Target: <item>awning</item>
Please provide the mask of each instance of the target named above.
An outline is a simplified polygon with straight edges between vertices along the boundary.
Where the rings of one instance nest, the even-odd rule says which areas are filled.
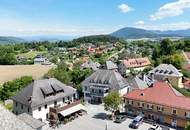
[[[60,114],[64,116],[64,117],[74,113],[78,111],[82,110],[86,111],[85,106],[81,105],[83,104],[79,104],[77,105],[76,105],[72,107],[67,109],[60,112]]]

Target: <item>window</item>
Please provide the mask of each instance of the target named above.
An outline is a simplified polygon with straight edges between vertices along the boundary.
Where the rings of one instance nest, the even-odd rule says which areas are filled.
[[[185,112],[185,117],[190,118],[190,112]]]
[[[147,109],[153,109],[154,108],[152,104],[147,104]]]
[[[99,89],[99,93],[102,93],[101,89]]]
[[[30,108],[28,108],[28,114],[30,112]]]
[[[87,91],[87,86],[83,87],[85,88],[85,91]]]
[[[16,108],[18,104],[16,101]]]
[[[131,105],[133,104],[133,101],[132,100],[128,100],[128,104]]]
[[[46,110],[47,108],[47,104],[43,107],[45,107]]]
[[[177,110],[175,109],[173,109],[172,114],[177,114]]]
[[[49,118],[49,114],[47,113],[46,115],[46,119],[48,119]]]
[[[57,105],[57,101],[54,101],[54,105]]]
[[[139,105],[139,107],[144,107],[144,103],[140,102]]]
[[[65,103],[65,98],[63,98],[63,103]]]
[[[23,105],[21,105],[21,109],[23,109]]]
[[[41,107],[40,108],[39,106],[38,111],[41,111]]]
[[[74,92],[73,97],[75,100],[76,98],[76,94]]]
[[[164,111],[164,108],[161,106],[157,106],[157,111]]]

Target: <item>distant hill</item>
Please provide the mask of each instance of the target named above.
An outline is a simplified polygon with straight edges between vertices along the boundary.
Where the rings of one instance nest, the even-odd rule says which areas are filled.
[[[73,42],[88,43],[103,42],[116,42],[120,39],[119,38],[109,35],[92,35],[90,36],[86,36],[78,38],[73,40]]]
[[[190,37],[190,29],[184,30],[167,31],[151,30],[140,29],[138,28],[126,27],[114,32],[111,34],[110,35],[120,38],[128,39],[132,39],[149,38],[155,38],[172,37],[182,37],[187,38],[185,37]]]
[[[0,44],[6,44],[19,43],[26,41],[25,40],[21,38],[8,36],[9,37],[1,36],[0,37]]]

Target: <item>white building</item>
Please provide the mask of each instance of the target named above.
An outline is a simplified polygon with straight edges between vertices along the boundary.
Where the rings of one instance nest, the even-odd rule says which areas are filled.
[[[67,86],[59,81],[53,78],[49,79],[39,80],[37,80],[32,83],[20,91],[17,95],[12,98],[13,100],[13,112],[17,115],[23,113],[27,113],[31,115],[35,118],[41,120],[45,122],[49,117],[50,108],[61,108],[76,102],[78,98],[78,96],[76,91],[73,87]],[[80,109],[84,109],[85,108],[81,108],[81,104],[80,107],[78,107],[71,111],[64,109],[65,110],[69,112],[73,112],[80,111]],[[66,116],[73,113],[65,113],[67,114],[63,116]]]
[[[40,55],[37,55],[34,59],[34,64],[48,65],[52,64],[51,63],[47,58]]]
[[[131,89],[127,82],[126,81],[117,71],[113,70],[109,70],[99,69],[90,76],[83,81],[82,84],[84,96],[84,100],[91,103],[101,103],[103,102],[103,98],[111,91],[115,90],[119,92],[121,96],[131,91]]]

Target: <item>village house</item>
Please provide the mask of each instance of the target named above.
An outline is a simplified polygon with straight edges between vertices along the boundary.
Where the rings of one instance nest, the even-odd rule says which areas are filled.
[[[177,87],[183,88],[182,78],[183,74],[179,72],[179,70],[175,68],[172,64],[160,64],[160,65],[156,67],[152,70],[149,73],[149,77],[154,81],[168,81],[172,86],[176,86]]]
[[[122,61],[121,62],[118,67],[119,67],[119,72],[123,75],[129,74],[131,70],[138,71],[142,71],[147,67],[151,65],[151,63],[147,57],[143,57],[145,58],[137,58],[129,59],[127,58]]]
[[[190,98],[188,98],[184,96],[176,90],[169,84],[165,82],[158,82],[154,83],[153,87],[147,88],[142,90],[138,89],[131,92],[125,95],[124,94],[124,99],[126,111],[128,114],[133,115],[135,116],[140,114],[145,116],[144,117],[144,118],[152,121],[156,121],[163,124],[168,124],[174,127],[185,127],[185,125],[189,120],[190,122]]]
[[[115,90],[119,92],[121,96],[131,91],[131,89],[127,82],[126,81],[117,71],[113,70],[109,70],[99,69],[90,76],[83,81],[82,84],[83,91],[84,95],[84,100],[90,103],[101,103],[103,102],[103,98],[111,91]]]
[[[88,69],[92,69],[94,71],[98,70],[100,66],[101,65],[97,62],[94,62],[90,59],[88,60],[84,63],[82,64],[80,68],[81,70]]]
[[[78,95],[76,90],[72,87],[66,85],[57,80],[57,79],[52,78],[50,79],[36,80],[34,81],[19,92],[13,98],[12,96],[13,102],[13,112],[17,115],[24,113],[30,114],[31,115],[35,118],[43,121],[44,123],[48,118],[49,120],[49,116],[50,108],[59,108],[64,110],[59,112],[59,114],[60,114],[64,117],[81,110],[82,109],[83,109],[78,101]],[[71,108],[66,106],[73,104]],[[74,103],[77,102],[77,104]]]
[[[44,57],[41,55],[37,55],[34,59],[34,64],[48,65],[52,64],[50,63],[52,62],[48,62],[50,61],[45,57]]]

